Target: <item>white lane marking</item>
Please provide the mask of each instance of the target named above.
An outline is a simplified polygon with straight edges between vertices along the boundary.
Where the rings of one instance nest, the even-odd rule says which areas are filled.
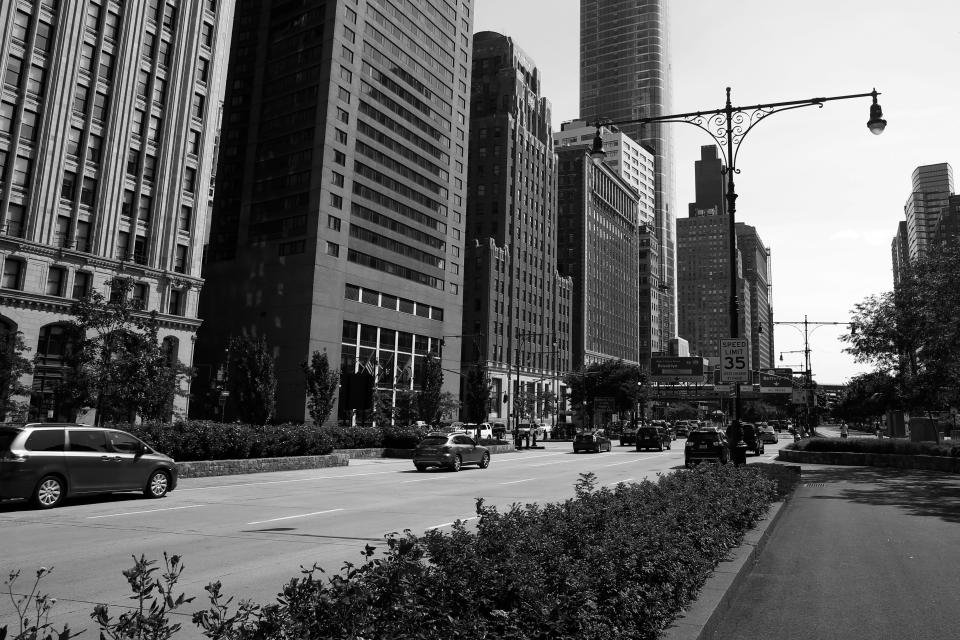
[[[397,473],[392,470],[390,471],[375,472],[354,474],[338,476],[315,476],[307,478],[284,480],[268,481],[206,486],[201,487],[185,488],[178,487],[177,494],[187,491],[195,491],[209,489],[214,489],[266,485],[292,483],[305,482],[317,480],[350,478],[364,476],[381,475]]]
[[[647,455],[649,456],[635,457],[630,460],[623,462],[614,463],[603,465],[605,467],[619,466],[625,464],[629,464],[635,461],[640,460],[645,460],[650,459],[654,456]]]
[[[308,513],[276,518],[260,521],[248,522],[247,525],[252,525],[273,522],[305,517],[306,517],[334,512],[342,511],[342,508],[337,508],[323,511]]]
[[[454,525],[455,521],[453,522],[449,522],[429,527],[426,528],[426,530],[432,530]],[[459,521],[466,522],[474,520],[479,519],[479,516],[472,516],[474,517],[463,518]]]
[[[538,478],[527,478],[529,479],[524,479],[520,480],[498,483],[502,485],[506,485],[524,482],[536,480]]]
[[[540,467],[552,465],[557,464],[562,464],[570,461],[566,460],[557,460],[559,461],[554,461],[537,464],[531,465],[529,466],[534,467]]]
[[[410,483],[417,482],[426,481],[449,477],[445,475],[435,475],[435,476],[419,478],[411,480],[403,481],[400,483]]]
[[[140,514],[164,511],[193,508],[205,506],[206,505],[189,505],[187,506],[173,507],[139,511],[118,513],[93,516],[88,516],[87,519],[96,519],[101,518],[123,516]]]

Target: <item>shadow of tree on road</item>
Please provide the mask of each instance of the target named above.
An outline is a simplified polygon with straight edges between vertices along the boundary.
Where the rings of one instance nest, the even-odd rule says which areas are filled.
[[[947,522],[960,523],[960,475],[946,474],[939,472],[870,467],[813,467],[803,466],[801,484],[824,483],[835,487],[840,491],[835,495],[817,495],[810,498],[851,500],[857,503],[898,507],[915,516],[939,518]]]

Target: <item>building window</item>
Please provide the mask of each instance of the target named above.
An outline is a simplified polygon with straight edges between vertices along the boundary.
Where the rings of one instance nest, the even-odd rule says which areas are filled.
[[[199,119],[202,119],[204,111],[205,99],[204,95],[198,94],[194,94],[191,112],[192,117]]]
[[[80,202],[82,205],[91,206],[94,204],[95,196],[97,187],[97,183],[94,178],[84,177],[82,182]]]
[[[60,194],[61,198],[72,202],[75,198],[76,194],[76,185],[77,177],[76,173],[69,171],[65,171],[64,174],[61,186],[61,190]]]
[[[57,216],[57,229],[55,237],[56,246],[61,247],[69,247],[71,219],[67,216]]]
[[[187,166],[184,170],[183,181],[182,186],[184,190],[189,193],[194,193],[196,184],[196,169]]]
[[[22,73],[22,59],[14,55],[10,55],[8,59],[4,79],[5,83],[15,88],[20,86],[19,85]]]
[[[66,277],[66,273],[65,269],[58,267],[50,267],[48,273],[45,294],[60,297],[64,295],[64,288]]]
[[[208,82],[209,72],[209,68],[210,64],[208,60],[203,58],[199,58],[198,62],[197,73],[199,81],[206,83]]]
[[[136,176],[138,171],[139,163],[139,149],[133,148],[129,148],[127,158],[126,173],[131,176]]]
[[[339,187],[343,187],[345,182],[344,175],[338,172],[332,172],[332,185]]]
[[[148,288],[146,284],[142,283],[135,283],[132,289],[132,297],[131,302],[133,307],[140,310],[143,310],[147,308],[148,294]]]
[[[11,203],[8,206],[5,230],[6,234],[12,236],[19,237],[23,237],[23,231],[25,212],[23,205]]]
[[[190,230],[192,218],[192,207],[185,205],[181,205],[180,214],[178,218],[178,228],[180,231],[189,232]]]
[[[181,289],[171,289],[169,301],[168,313],[172,315],[183,315],[183,310],[185,295],[185,291]]]
[[[153,197],[141,194],[138,213],[138,221],[145,226],[149,226],[151,220],[152,198]]]
[[[109,298],[109,302],[114,304],[123,302],[126,297],[126,293],[129,286],[129,281],[121,278],[115,278],[109,282],[111,288]]]
[[[337,128],[335,131],[335,141],[340,144],[346,145],[348,141],[348,136],[346,132]]]
[[[146,237],[141,235],[137,235],[134,242],[133,261],[138,264],[146,264],[147,260],[147,244]]]
[[[31,163],[30,159],[18,155],[14,161],[13,169],[13,173],[11,177],[11,184],[14,186],[24,188],[30,182]]]
[[[154,180],[155,168],[155,157],[148,153],[143,156],[143,165],[141,174],[144,180],[152,182]]]
[[[29,28],[30,16],[21,10],[17,10],[14,16],[13,28],[11,35],[14,40],[22,44],[26,43]]]
[[[196,130],[191,130],[189,135],[188,142],[188,153],[196,155],[199,154],[200,146],[200,132]]]
[[[86,113],[88,102],[88,97],[89,91],[88,87],[79,84],[76,88],[76,93],[74,97],[73,108],[76,113],[82,115]]]
[[[114,63],[113,60],[113,55],[102,51],[100,57],[99,76],[102,81],[109,82],[112,80]]]
[[[338,209],[342,209],[343,205],[343,201],[342,196],[335,194],[330,194],[330,204],[332,208]]]
[[[81,299],[89,294],[92,280],[92,273],[78,271],[75,275],[72,293],[72,298],[77,299]]]
[[[328,228],[335,231],[339,232],[341,229],[341,219],[337,217],[330,215],[328,218]]]
[[[31,65],[28,75],[26,89],[28,94],[38,98],[44,96],[44,89],[46,73],[44,68],[36,65]]]
[[[4,263],[4,267],[2,277],[0,280],[0,287],[7,289],[14,289],[18,290],[22,288],[22,278],[24,270],[24,262],[18,259],[7,257]]]
[[[130,236],[129,232],[122,231],[118,233],[116,249],[116,259],[121,260],[127,260],[129,257],[129,246]]]
[[[212,24],[204,22],[201,29],[201,43],[205,46],[209,48],[212,46],[213,34],[213,28]]]
[[[345,110],[337,106],[337,119],[345,124],[349,124],[350,118],[349,113]]]
[[[345,154],[341,151],[335,150],[334,153],[334,162],[344,167],[346,163],[346,158]]]
[[[78,221],[76,231],[76,250],[81,251],[88,252],[90,247],[90,223],[86,221]]]
[[[106,95],[96,91],[94,99],[94,104],[91,113],[92,118],[99,121],[103,121],[105,119],[108,102],[108,99]]]
[[[34,143],[36,137],[37,121],[37,113],[26,109],[24,109],[21,116],[20,137],[22,142]]]
[[[177,245],[175,252],[173,270],[178,273],[186,273],[187,253],[187,246],[183,245]]]
[[[327,254],[333,257],[339,257],[339,245],[331,242],[327,242],[326,248],[327,250]]]
[[[12,134],[13,128],[13,116],[15,105],[4,101],[0,103],[0,133],[9,135]]]

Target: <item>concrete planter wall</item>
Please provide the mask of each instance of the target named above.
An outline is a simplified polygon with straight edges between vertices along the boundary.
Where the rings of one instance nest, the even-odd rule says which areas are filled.
[[[779,460],[801,463],[889,467],[908,469],[932,470],[956,473],[960,473],[960,458],[936,456],[868,453],[842,452],[819,452],[787,450],[781,449],[778,456]]]
[[[330,455],[316,456],[300,456],[269,458],[260,458],[240,460],[221,460],[182,462],[177,462],[178,474],[180,478],[188,478],[268,472],[346,466],[350,463],[348,456],[334,452]]]

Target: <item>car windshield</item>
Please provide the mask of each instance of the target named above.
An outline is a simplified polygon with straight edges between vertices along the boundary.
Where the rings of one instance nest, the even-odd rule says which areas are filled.
[[[433,436],[431,437],[427,437],[420,441],[419,446],[430,446],[443,445],[447,443],[447,438],[440,436]]]
[[[689,441],[706,443],[717,442],[720,440],[720,434],[717,432],[700,431],[691,433],[688,437]]]

